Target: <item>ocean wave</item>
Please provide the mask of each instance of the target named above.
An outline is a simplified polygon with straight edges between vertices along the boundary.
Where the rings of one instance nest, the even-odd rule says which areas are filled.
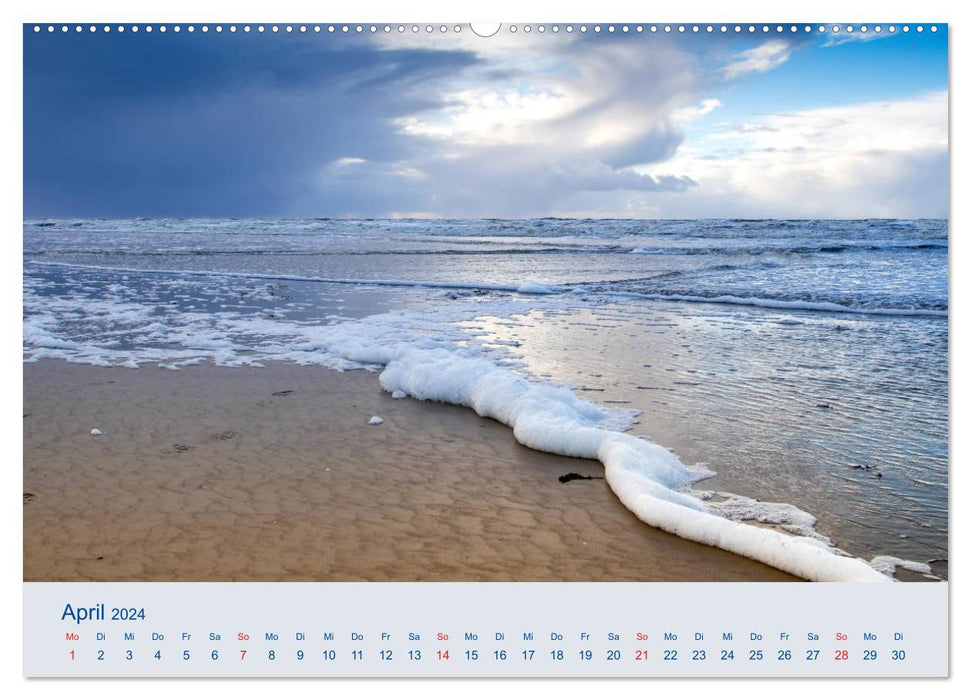
[[[890,241],[883,243],[857,243],[847,242],[792,245],[788,243],[727,246],[643,246],[632,248],[628,252],[635,255],[712,255],[735,256],[784,255],[835,254],[853,252],[864,252],[922,250],[948,250],[948,241],[937,241]]]
[[[452,245],[464,245],[468,247],[440,247],[418,248],[401,247],[401,241],[385,241],[382,247],[376,240],[364,244],[372,246],[362,250],[348,249],[334,250],[332,239],[320,241],[321,247],[310,246],[308,241],[300,240],[290,247],[248,247],[244,245],[225,248],[192,246],[146,248],[148,241],[131,240],[106,246],[24,247],[24,255],[78,255],[155,257],[160,256],[215,256],[288,255],[292,256],[445,255],[455,256],[472,255],[624,255],[756,257],[774,255],[778,256],[893,251],[948,251],[947,242],[912,241],[880,245],[866,244],[774,245],[700,246],[640,246],[632,248],[618,244],[597,242],[573,244],[538,242],[515,246],[489,240],[449,241]],[[435,244],[437,240],[412,238],[409,243],[422,242]]]
[[[852,306],[828,301],[779,299],[770,297],[727,295],[703,295],[631,291],[616,289],[597,290],[596,284],[570,285],[546,284],[531,280],[505,284],[486,282],[351,278],[340,278],[264,273],[247,273],[207,270],[150,269],[91,265],[48,261],[29,260],[29,264],[46,267],[157,275],[173,275],[234,278],[277,281],[399,287],[407,287],[549,295],[568,294],[587,297],[598,296],[607,299],[639,299],[668,302],[716,304],[826,313],[910,317],[929,317],[946,318],[949,310],[938,308],[867,306]]]
[[[614,246],[555,246],[483,248],[476,249],[464,248],[343,250],[327,250],[300,248],[254,248],[214,249],[159,248],[152,250],[146,250],[133,244],[131,248],[118,247],[110,248],[37,248],[24,250],[24,255],[33,256],[60,255],[84,255],[104,257],[164,257],[283,256],[308,257],[351,256],[402,256],[445,255],[454,256],[592,254],[617,253],[623,250]]]
[[[948,222],[944,220],[740,220],[712,219],[687,220],[601,219],[330,219],[326,218],[306,219],[139,219],[59,219],[27,220],[23,222],[24,233],[46,238],[78,234],[134,235],[145,241],[155,235],[172,236],[210,236],[311,237],[382,236],[392,239],[418,235],[459,240],[480,237],[515,238],[547,238],[580,237],[601,241],[643,237],[687,240],[708,239],[730,242],[759,242],[770,239],[782,245],[803,246],[830,245],[834,242],[864,245],[875,238],[889,242],[926,241],[945,248],[948,238]]]
[[[897,316],[904,317],[938,317],[945,318],[949,315],[947,309],[921,308],[849,306],[832,302],[808,300],[791,300],[757,297],[747,297],[732,295],[715,295],[711,296],[680,294],[647,293],[645,292],[619,291],[601,292],[606,296],[612,296],[622,298],[634,298],[658,301],[733,305],[785,310],[848,314]]]
[[[359,285],[453,289],[458,290],[478,290],[543,295],[559,293],[563,291],[562,287],[527,280],[517,284],[506,284],[415,280],[331,278],[282,274],[246,273],[205,270],[144,269],[138,268],[100,266],[58,262],[37,261],[33,260],[29,263],[40,266],[100,271],[158,275],[156,274],[232,278],[262,280],[300,282]]]

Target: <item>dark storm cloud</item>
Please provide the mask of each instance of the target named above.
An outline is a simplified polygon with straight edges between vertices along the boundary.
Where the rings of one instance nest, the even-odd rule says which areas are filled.
[[[194,216],[285,215],[312,191],[321,210],[334,210],[345,203],[330,201],[327,188],[320,189],[317,173],[322,164],[347,155],[395,160],[405,156],[408,145],[387,126],[391,118],[437,105],[434,91],[421,90],[423,84],[476,63],[473,54],[461,51],[376,51],[360,40],[331,41],[319,36],[198,35],[166,33],[37,35],[25,28],[24,61],[24,183],[26,216]]]

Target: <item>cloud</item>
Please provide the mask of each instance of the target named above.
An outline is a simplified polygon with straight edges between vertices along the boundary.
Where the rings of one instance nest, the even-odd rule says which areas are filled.
[[[384,171],[389,175],[415,180],[427,180],[428,176],[425,172],[415,167],[404,164],[393,164],[388,170]]]
[[[723,105],[719,99],[710,98],[702,101],[699,105],[686,107],[675,112],[674,118],[679,121],[684,122],[688,122],[696,120],[710,113]]]
[[[721,105],[715,98],[700,99],[703,89],[697,56],[678,48],[675,42],[659,42],[646,51],[642,42],[579,39],[571,36],[554,37],[502,36],[488,40],[450,35],[422,45],[440,50],[474,49],[476,60],[462,70],[422,87],[430,99],[427,106],[392,119],[389,124],[409,146],[409,157],[383,163],[369,162],[368,180],[373,186],[395,192],[383,211],[423,210],[458,216],[539,216],[583,193],[643,192],[682,192],[695,186],[693,179],[675,174],[655,175],[648,168],[673,156],[684,136],[683,123],[701,118]],[[376,45],[401,48],[401,44],[378,36]]]
[[[690,177],[699,184],[675,200],[665,201],[665,211],[672,215],[750,216],[755,217],[920,217],[930,215],[947,216],[948,113],[947,92],[940,91],[913,98],[766,115],[758,123],[722,124],[699,143],[685,147],[661,168]],[[658,207],[657,202],[641,198],[643,211]]]
[[[733,80],[750,73],[763,73],[778,67],[787,61],[791,53],[792,49],[789,43],[783,40],[771,40],[757,47],[737,53],[731,62],[721,68],[721,72],[725,79]]]

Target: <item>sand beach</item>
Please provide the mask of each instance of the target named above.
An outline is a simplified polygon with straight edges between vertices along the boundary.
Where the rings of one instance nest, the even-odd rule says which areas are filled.
[[[567,474],[602,478],[601,464],[538,452],[519,445],[507,427],[456,406],[394,398],[380,389],[376,374],[272,362],[262,368],[227,368],[206,364],[175,371],[147,366],[136,370],[43,360],[24,364],[24,580],[31,581],[776,581],[797,579],[768,566],[648,527],[626,509],[600,478],[560,481]]]

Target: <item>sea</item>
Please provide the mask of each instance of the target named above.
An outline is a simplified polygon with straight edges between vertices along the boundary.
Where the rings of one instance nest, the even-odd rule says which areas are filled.
[[[279,360],[340,370],[390,370],[384,387],[415,398],[463,404],[509,423],[521,441],[566,454],[603,456],[607,433],[661,448],[684,470],[680,482],[639,466],[635,483],[607,465],[608,480],[621,502],[647,522],[681,533],[691,530],[675,518],[651,522],[661,488],[686,493],[717,518],[819,543],[820,548],[868,561],[878,571],[923,580],[948,578],[948,221],[939,220],[615,220],[593,219],[356,220],[320,219],[36,219],[23,222],[24,362],[53,358],[101,366],[163,366],[177,372],[203,362],[248,368]],[[588,445],[552,437],[563,420],[599,431]],[[508,387],[501,408],[483,408],[485,384]],[[549,390],[529,395],[540,422],[519,415],[524,386]],[[568,419],[543,407],[544,397],[569,411]]]

